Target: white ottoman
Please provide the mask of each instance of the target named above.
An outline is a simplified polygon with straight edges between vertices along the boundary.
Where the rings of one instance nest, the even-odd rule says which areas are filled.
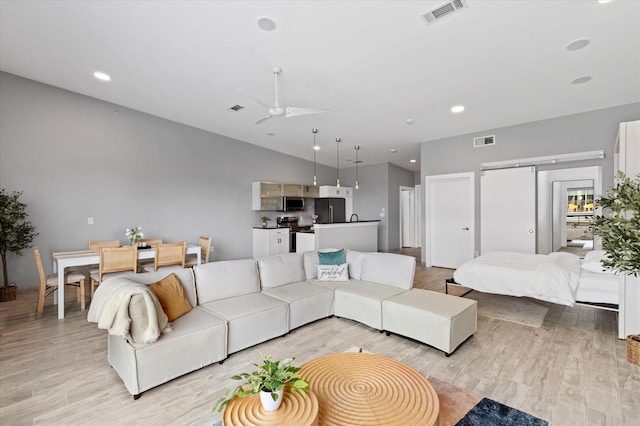
[[[387,331],[417,340],[441,350],[448,356],[455,351],[457,347],[474,334],[477,328],[477,301],[421,289],[412,289],[384,300],[382,304],[382,328]]]

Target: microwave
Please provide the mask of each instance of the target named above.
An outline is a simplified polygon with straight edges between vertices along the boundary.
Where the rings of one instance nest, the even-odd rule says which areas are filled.
[[[300,197],[284,197],[284,210],[287,211],[300,211],[304,210],[304,198]]]

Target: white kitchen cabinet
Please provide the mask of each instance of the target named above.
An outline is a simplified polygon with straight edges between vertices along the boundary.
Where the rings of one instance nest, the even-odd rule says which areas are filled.
[[[252,189],[252,210],[257,211],[279,211],[283,210],[283,184],[279,183],[265,182],[253,182]]]
[[[338,198],[344,198],[351,197],[352,192],[352,188],[348,187],[326,186],[319,186],[319,196],[325,198],[325,197]]]
[[[257,258],[286,253],[290,252],[290,239],[289,228],[267,228],[263,229],[257,228],[253,228],[253,257]]]

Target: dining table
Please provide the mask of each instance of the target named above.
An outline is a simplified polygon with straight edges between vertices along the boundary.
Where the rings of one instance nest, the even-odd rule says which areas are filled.
[[[58,283],[56,295],[54,302],[58,304],[58,319],[64,319],[64,311],[65,269],[71,267],[98,265],[100,261],[100,254],[99,250],[78,250],[74,251],[54,252],[52,256],[53,258],[53,270],[57,275]],[[156,250],[152,247],[150,248],[139,248],[137,252],[138,260],[155,259]],[[187,244],[186,250],[186,254],[195,254],[197,258],[197,264],[201,264],[201,246],[193,244]]]

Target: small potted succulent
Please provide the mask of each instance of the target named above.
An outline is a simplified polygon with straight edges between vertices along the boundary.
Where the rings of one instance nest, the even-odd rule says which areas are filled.
[[[262,224],[262,227],[265,228],[266,228],[269,221],[272,219],[266,216],[262,216],[260,219]]]
[[[290,385],[291,392],[300,392],[303,396],[308,387],[308,383],[300,378],[297,373],[301,369],[292,365],[294,358],[288,358],[278,361],[272,361],[270,355],[263,355],[263,365],[253,364],[258,370],[248,373],[242,373],[231,377],[231,379],[244,381],[241,385],[237,386],[234,390],[228,390],[225,395],[216,402],[214,409],[220,412],[227,404],[237,396],[243,397],[253,394],[260,393],[261,402],[265,410],[270,411],[276,411],[282,402],[283,392],[286,385]]]

